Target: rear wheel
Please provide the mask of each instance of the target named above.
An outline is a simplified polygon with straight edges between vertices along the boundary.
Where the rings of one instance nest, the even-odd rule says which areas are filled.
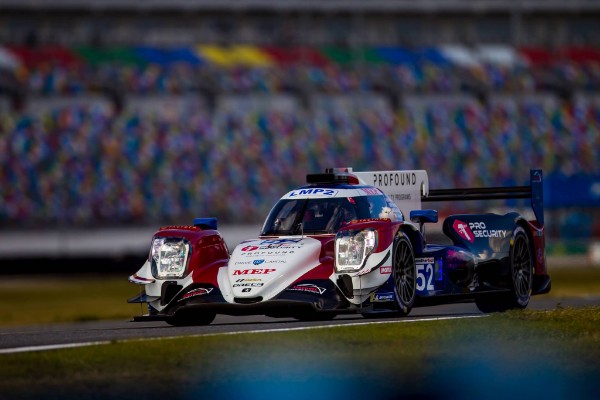
[[[505,311],[509,309],[519,309],[526,308],[529,302],[532,290],[533,272],[533,266],[534,264],[528,238],[523,228],[519,227],[514,232],[510,253],[511,273],[511,286],[510,291],[503,293],[495,293],[479,296],[474,300],[479,310],[485,313]]]
[[[416,296],[416,286],[415,259],[412,245],[404,233],[400,233],[394,245],[393,266],[393,276],[396,301],[398,308],[399,316],[405,316],[409,314],[414,304]]]
[[[514,243],[511,249],[511,269],[513,286],[512,295],[512,299],[514,308],[526,308],[531,298],[533,275],[533,261],[532,254],[527,236],[523,228],[519,227],[515,232]]]
[[[475,298],[475,303],[477,307],[481,312],[486,313],[500,312],[505,311],[510,308],[509,304],[510,300],[510,293],[494,293],[484,294],[479,296]]]

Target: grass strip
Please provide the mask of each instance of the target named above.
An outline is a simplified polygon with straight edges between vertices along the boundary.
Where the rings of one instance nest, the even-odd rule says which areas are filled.
[[[136,294],[139,287],[128,282],[126,276],[84,274],[73,276],[32,276],[4,277],[0,282],[0,313],[0,326],[12,326],[69,322],[78,322],[115,319],[129,319],[134,315],[140,314],[140,306],[126,303],[126,300]]]

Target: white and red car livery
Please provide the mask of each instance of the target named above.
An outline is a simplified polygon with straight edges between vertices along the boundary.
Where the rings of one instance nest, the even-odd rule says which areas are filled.
[[[148,304],[148,314],[134,317],[134,321],[163,320],[174,325],[208,324],[219,314],[240,315],[256,314],[303,319],[331,318],[340,313],[361,313],[366,316],[395,314],[405,315],[422,300],[474,298],[483,311],[527,306],[530,295],[547,292],[550,288],[550,280],[546,272],[543,233],[543,210],[538,193],[541,188],[541,171],[533,170],[531,186],[512,188],[463,189],[459,194],[442,190],[430,194],[426,171],[397,171],[353,172],[349,167],[307,176],[307,184],[285,194],[271,210],[258,237],[241,243],[230,254],[213,218],[197,218],[192,226],[164,226],[154,235],[148,259],[139,271],[130,277],[131,282],[145,286],[140,295],[128,301]],[[442,246],[426,243],[422,224],[437,221],[437,211],[421,209],[421,201],[444,201],[467,197],[484,198],[492,194],[494,198],[531,197],[536,221],[527,221],[514,212],[505,215],[485,214],[449,216],[444,223],[444,231],[454,244]],[[540,176],[539,182],[533,180],[534,173]]]

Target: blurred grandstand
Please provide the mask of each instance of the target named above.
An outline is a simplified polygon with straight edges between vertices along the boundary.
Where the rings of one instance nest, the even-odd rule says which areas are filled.
[[[566,238],[600,238],[600,0],[553,1],[511,0],[342,1],[338,0],[228,0],[115,1],[111,0],[0,0],[0,228],[5,231],[24,228],[77,228],[187,224],[196,216],[216,216],[225,223],[259,223],[278,196],[305,179],[305,174],[333,166],[353,166],[356,170],[427,169],[434,188],[524,184],[530,167],[543,167],[547,178],[545,200],[552,217],[547,219],[551,237]]]

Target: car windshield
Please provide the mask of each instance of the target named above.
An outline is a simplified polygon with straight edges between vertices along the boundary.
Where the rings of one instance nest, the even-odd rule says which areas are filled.
[[[394,220],[402,220],[403,216],[399,209],[383,195],[325,198],[303,199],[282,199],[274,207],[269,214],[260,235],[287,235],[336,233],[339,228],[353,220],[373,218],[390,218]]]

